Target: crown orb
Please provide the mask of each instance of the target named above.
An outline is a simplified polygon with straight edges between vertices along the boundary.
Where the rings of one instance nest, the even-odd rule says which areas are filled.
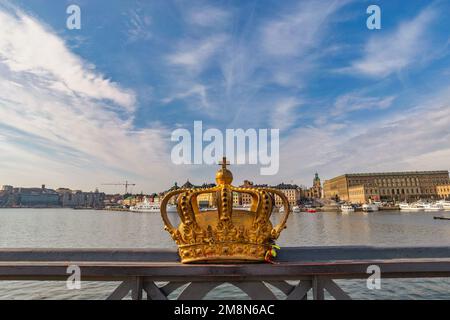
[[[232,172],[225,168],[221,168],[223,169],[219,169],[216,174],[216,183],[219,185],[229,185],[231,184],[233,180],[233,177]]]

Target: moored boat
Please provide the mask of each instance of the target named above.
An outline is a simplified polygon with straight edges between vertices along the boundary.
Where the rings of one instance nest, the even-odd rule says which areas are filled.
[[[149,202],[147,198],[144,198],[144,201],[135,205],[130,207],[129,211],[133,212],[152,213],[160,213],[160,205],[158,204]],[[167,212],[177,212],[176,207],[175,205],[168,205],[167,208]]]
[[[379,208],[377,204],[373,203],[368,203],[370,204],[365,204],[362,206],[362,210],[365,212],[374,212],[379,211]]]
[[[343,204],[343,206],[342,204],[340,208],[342,212],[342,213],[346,213],[355,212],[355,210],[353,206],[348,204]]]
[[[423,205],[425,211],[431,212],[436,211],[444,211],[444,206],[442,204],[438,203],[428,203]]]
[[[410,204],[406,203],[400,203],[400,205],[399,206],[401,211],[410,211],[415,212],[420,211],[424,211],[425,209],[423,205],[419,203],[414,203]]]
[[[443,209],[443,210],[448,211],[450,211],[450,201],[446,200],[441,200],[436,203],[437,204],[442,205]]]

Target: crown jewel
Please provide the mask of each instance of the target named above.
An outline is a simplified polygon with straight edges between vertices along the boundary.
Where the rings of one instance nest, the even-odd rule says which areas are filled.
[[[266,253],[285,227],[290,210],[289,203],[285,195],[280,190],[269,188],[244,188],[231,186],[233,175],[227,168],[228,164],[224,156],[220,169],[216,173],[216,186],[212,188],[188,189],[180,189],[169,192],[161,202],[161,213],[166,229],[178,245],[180,258],[182,263],[203,262],[225,262],[264,261]],[[166,208],[169,201],[173,196],[177,196],[177,210],[181,220],[180,225],[176,229],[171,223],[168,217]],[[279,224],[274,227],[270,220],[274,204],[275,194],[282,199],[285,213]],[[216,210],[200,211],[198,206],[197,197],[207,193],[216,195]],[[250,210],[245,210],[233,208],[233,193],[243,193],[251,196],[252,202]]]

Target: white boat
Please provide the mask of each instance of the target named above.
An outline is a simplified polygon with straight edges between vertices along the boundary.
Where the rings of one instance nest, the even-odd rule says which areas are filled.
[[[425,211],[444,211],[444,206],[442,204],[438,203],[427,203],[423,205]]]
[[[278,212],[280,213],[284,213],[285,211],[284,206],[282,206],[278,208]],[[291,214],[293,212],[293,208],[291,206],[290,211]],[[298,212],[300,212],[299,210]]]
[[[147,198],[144,198],[144,201],[135,205],[130,207],[129,210],[133,212],[152,213],[160,213],[160,209],[161,209],[159,204],[157,204],[149,202]],[[167,212],[177,212],[177,209],[175,205],[167,205]]]
[[[448,211],[450,211],[450,201],[446,200],[441,200],[436,203],[437,204],[441,205],[443,206],[443,210]]]
[[[347,213],[354,212],[355,210],[353,206],[347,204],[343,204],[342,206],[341,204],[341,209],[342,213]]]
[[[294,213],[300,213],[301,211],[299,207],[300,206],[294,206],[292,210]]]
[[[374,212],[379,211],[379,208],[377,204],[373,203],[368,203],[370,204],[363,204],[362,206],[362,210],[365,212]]]
[[[201,212],[205,212],[217,210],[217,208],[215,207],[205,207],[200,209]]]
[[[407,204],[409,203],[400,203],[400,205],[399,206],[401,211],[415,211],[413,212],[420,211],[424,211],[425,209],[423,204],[417,203]]]

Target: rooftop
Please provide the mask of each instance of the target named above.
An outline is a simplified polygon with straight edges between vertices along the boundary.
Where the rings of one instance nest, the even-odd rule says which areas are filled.
[[[328,180],[332,180],[344,177],[362,177],[383,176],[398,176],[419,175],[434,175],[438,174],[449,175],[449,171],[445,170],[437,170],[433,171],[415,171],[393,172],[389,172],[367,173],[358,173],[344,174],[333,178]]]

